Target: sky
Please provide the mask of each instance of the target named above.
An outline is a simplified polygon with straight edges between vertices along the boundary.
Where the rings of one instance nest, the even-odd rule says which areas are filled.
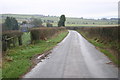
[[[10,13],[13,14],[39,14],[55,16],[59,16],[63,14],[67,17],[77,17],[81,18],[79,17],[90,18],[101,18],[106,17],[104,18],[118,17],[118,4],[119,0],[0,0],[0,14]]]

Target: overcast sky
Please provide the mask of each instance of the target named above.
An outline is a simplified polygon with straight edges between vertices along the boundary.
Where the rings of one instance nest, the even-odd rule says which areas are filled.
[[[2,14],[5,13],[23,14],[41,14],[46,15],[61,16],[59,15],[64,14],[68,17],[77,17],[94,18],[98,18],[107,17],[105,18],[113,17],[117,17],[118,13],[118,1],[120,0],[0,0],[0,10]]]

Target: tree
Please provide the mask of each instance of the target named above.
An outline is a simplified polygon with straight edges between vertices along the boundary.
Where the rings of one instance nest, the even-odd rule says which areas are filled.
[[[12,29],[11,22],[11,18],[9,17],[8,16],[5,20],[4,26],[5,30],[11,30]]]
[[[14,18],[10,18],[13,20],[11,20],[13,28],[12,26],[12,30],[19,30],[19,28],[17,20]]]
[[[5,20],[5,22],[3,24],[4,30],[19,30],[18,22],[15,18],[11,17],[7,17]]]
[[[65,15],[61,15],[60,18],[59,22],[58,23],[58,27],[65,26],[65,22],[66,20]]]
[[[60,20],[58,23],[58,27],[61,27],[61,23],[62,24]]]
[[[38,27],[42,26],[42,20],[40,19],[35,19],[30,23],[36,27]]]

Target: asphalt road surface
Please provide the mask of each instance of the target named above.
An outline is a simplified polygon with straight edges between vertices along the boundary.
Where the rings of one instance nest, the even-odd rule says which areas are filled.
[[[24,78],[118,78],[118,69],[115,65],[111,64],[106,64],[110,62],[111,62],[104,54],[99,51],[90,43],[77,32],[72,30],[70,30],[69,33],[66,38],[53,49],[51,54],[44,60],[36,65],[31,71],[24,76]]]

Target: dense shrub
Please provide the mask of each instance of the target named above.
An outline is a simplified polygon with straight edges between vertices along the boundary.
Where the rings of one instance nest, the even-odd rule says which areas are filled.
[[[108,41],[118,41],[118,27],[84,27],[80,28],[80,30],[85,32],[90,33],[87,35],[92,37],[93,35],[93,37],[96,36]]]
[[[47,28],[43,27],[45,28],[37,28],[31,29],[31,41],[33,42],[39,40],[46,40],[51,37],[55,34],[61,31],[67,30],[66,29],[62,27],[58,28],[59,27],[55,28],[56,27],[52,28]]]

